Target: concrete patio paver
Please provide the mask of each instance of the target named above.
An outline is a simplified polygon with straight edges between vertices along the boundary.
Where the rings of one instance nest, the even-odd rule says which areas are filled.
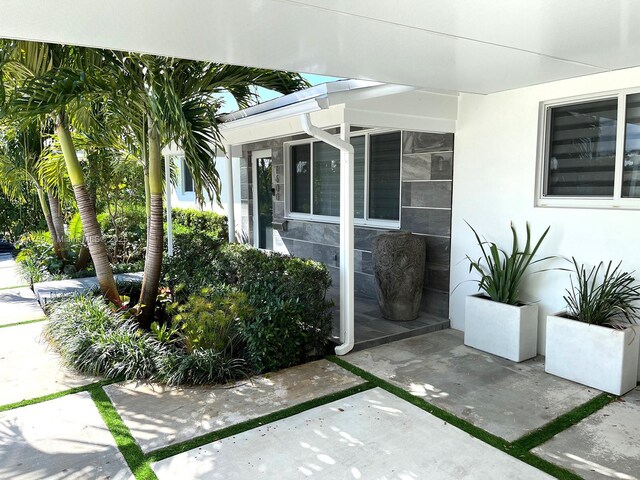
[[[95,479],[123,480],[133,478],[111,435],[88,393],[83,392],[53,400],[0,413],[0,478],[16,480]]]
[[[0,325],[4,325],[45,318],[45,315],[43,311],[30,288],[26,287],[19,288],[0,290]]]
[[[509,441],[515,440],[596,396],[601,392],[546,374],[541,357],[522,363],[516,363],[464,346],[462,333],[454,330],[444,330],[347,355],[345,360],[492,433]]]
[[[379,388],[375,388],[349,397],[237,435],[229,437],[155,463],[152,467],[160,480],[181,478],[198,479],[291,479],[311,477],[321,480],[346,479],[390,479],[404,480],[426,478],[432,480],[459,479],[516,478],[521,480],[553,478],[546,474],[492,447],[405,401]]]
[[[615,401],[572,427],[558,434],[548,442],[536,448],[533,452],[560,466],[571,470],[586,479],[600,479],[609,478],[629,480],[640,480],[640,386],[623,397],[623,401]]]
[[[320,360],[240,382],[234,387],[217,386],[181,388],[156,385],[130,383],[109,385],[104,388],[125,423],[145,453],[262,416],[323,396],[348,389],[364,383],[362,379],[326,360]]]
[[[0,289],[10,288],[27,285],[28,282],[23,279],[19,272],[17,265],[11,254],[0,254]]]
[[[59,356],[40,338],[45,321],[28,324],[8,327],[0,329],[0,396],[0,406],[20,401],[39,397],[96,382],[96,378],[85,376],[75,373],[61,365]]]

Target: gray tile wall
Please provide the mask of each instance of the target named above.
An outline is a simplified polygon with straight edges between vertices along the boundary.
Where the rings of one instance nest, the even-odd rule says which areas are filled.
[[[401,229],[424,235],[427,245],[427,263],[425,271],[425,289],[422,303],[424,311],[443,317],[448,317],[450,236],[452,185],[453,134],[410,132],[404,131],[403,138]],[[296,256],[321,261],[329,267],[335,285],[339,284],[339,225],[297,220],[287,220],[287,231],[274,232],[274,244]],[[285,180],[283,143],[289,141],[308,137],[303,134],[244,145],[241,166],[242,228],[253,240],[251,151],[272,149],[273,185],[276,190],[273,203],[273,222],[284,222],[284,194]],[[375,297],[371,247],[373,237],[385,230],[371,228],[355,227],[355,293],[360,296]]]

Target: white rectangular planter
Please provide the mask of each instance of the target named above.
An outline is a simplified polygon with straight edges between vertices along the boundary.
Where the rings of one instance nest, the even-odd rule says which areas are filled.
[[[533,304],[518,306],[505,304],[493,301],[485,297],[477,296],[466,296],[464,344],[513,361],[519,362],[536,356],[537,352],[538,320],[538,306]]]
[[[546,355],[545,372],[553,374],[616,395],[621,395],[635,388],[638,378],[640,343],[640,331],[631,327],[622,330],[585,323],[559,316],[551,315],[547,317],[546,336]]]

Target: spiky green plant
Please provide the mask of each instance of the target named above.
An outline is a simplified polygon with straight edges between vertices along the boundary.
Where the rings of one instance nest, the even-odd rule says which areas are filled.
[[[586,323],[598,325],[613,325],[621,323],[637,323],[639,308],[637,303],[640,299],[640,285],[636,284],[632,272],[621,271],[621,262],[614,267],[611,260],[607,265],[601,279],[600,273],[604,266],[603,261],[588,271],[583,264],[579,265],[573,257],[576,280],[571,279],[571,288],[567,290],[567,294],[563,297],[568,307],[567,314],[570,318]]]
[[[466,222],[473,232],[483,255],[477,261],[467,255],[470,264],[469,273],[475,270],[480,276],[478,283],[479,291],[483,291],[493,301],[517,306],[520,300],[520,284],[525,273],[530,265],[547,260],[553,257],[546,257],[533,260],[541,244],[551,228],[548,227],[532,248],[530,227],[527,221],[526,226],[526,240],[524,249],[520,249],[517,233],[513,224],[511,222],[512,240],[511,252],[499,248],[494,242],[484,241],[472,226]]]

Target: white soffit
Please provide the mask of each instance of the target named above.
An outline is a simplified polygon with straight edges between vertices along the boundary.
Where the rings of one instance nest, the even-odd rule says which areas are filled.
[[[466,0],[266,0],[43,0],[3,0],[0,18],[0,36],[128,50],[228,63],[338,76],[450,91],[488,93],[566,78],[640,65],[640,3],[636,0],[494,0],[488,1]]]

